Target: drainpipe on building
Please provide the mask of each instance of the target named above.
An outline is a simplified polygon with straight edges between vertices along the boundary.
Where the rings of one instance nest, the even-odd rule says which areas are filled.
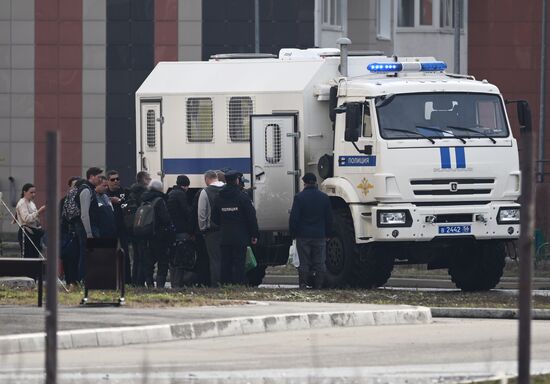
[[[460,26],[461,28],[460,21],[461,11],[460,7],[461,3],[459,0],[455,0],[453,3],[454,8],[453,10],[454,14],[453,18],[454,24],[454,72],[458,74],[461,72],[460,69]]]
[[[260,26],[259,5],[259,0],[255,0],[254,6],[255,8],[255,53],[260,53]]]
[[[542,16],[541,27],[542,31],[541,46],[541,58],[540,81],[541,86],[540,91],[540,104],[538,146],[537,177],[537,181],[540,183],[544,182],[544,144],[545,116],[546,86],[547,51],[547,0],[542,0]]]

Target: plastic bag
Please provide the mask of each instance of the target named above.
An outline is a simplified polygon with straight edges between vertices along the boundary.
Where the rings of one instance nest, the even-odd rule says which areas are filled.
[[[292,244],[289,249],[289,263],[293,265],[297,268],[298,268],[300,264],[297,248],[296,244],[296,240],[293,240]]]
[[[247,248],[245,262],[245,272],[247,272],[257,267],[257,262],[253,252],[252,248],[248,246]]]

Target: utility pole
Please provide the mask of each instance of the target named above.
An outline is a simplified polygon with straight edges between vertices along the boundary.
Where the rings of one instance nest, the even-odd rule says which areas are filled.
[[[537,181],[540,183],[544,182],[544,155],[545,123],[546,84],[547,53],[547,0],[542,0],[542,16],[541,27],[542,31],[541,42],[541,58],[540,81],[540,94],[539,117],[538,153],[537,172]]]
[[[58,214],[58,180],[59,176],[58,149],[58,133],[50,131],[46,133],[46,182],[47,192],[46,196],[47,202],[47,222],[48,226],[46,280],[47,285],[46,306],[45,322],[46,332],[46,351],[45,355],[46,375],[46,384],[57,384],[57,309],[58,305],[57,290],[57,279],[59,251]]]

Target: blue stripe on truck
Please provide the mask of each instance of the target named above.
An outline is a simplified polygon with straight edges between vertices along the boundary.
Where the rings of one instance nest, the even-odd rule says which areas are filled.
[[[456,160],[457,168],[466,168],[465,151],[464,147],[456,147],[455,150],[456,156]]]
[[[442,169],[446,169],[451,168],[450,152],[450,148],[446,147],[440,147],[441,167]]]
[[[230,168],[246,174],[250,174],[250,158],[172,158],[163,160],[163,170],[165,174],[202,174],[209,170],[219,170],[225,168]]]

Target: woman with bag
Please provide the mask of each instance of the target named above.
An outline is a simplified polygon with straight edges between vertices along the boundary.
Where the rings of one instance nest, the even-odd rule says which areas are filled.
[[[38,210],[34,202],[36,194],[36,187],[30,183],[26,183],[22,189],[21,198],[16,206],[16,217],[19,223],[20,227],[18,234],[18,238],[21,249],[21,252],[24,258],[39,258],[39,253],[42,249],[41,242],[44,232],[40,223],[39,216],[47,208],[43,205]],[[24,229],[25,233],[22,232]]]

